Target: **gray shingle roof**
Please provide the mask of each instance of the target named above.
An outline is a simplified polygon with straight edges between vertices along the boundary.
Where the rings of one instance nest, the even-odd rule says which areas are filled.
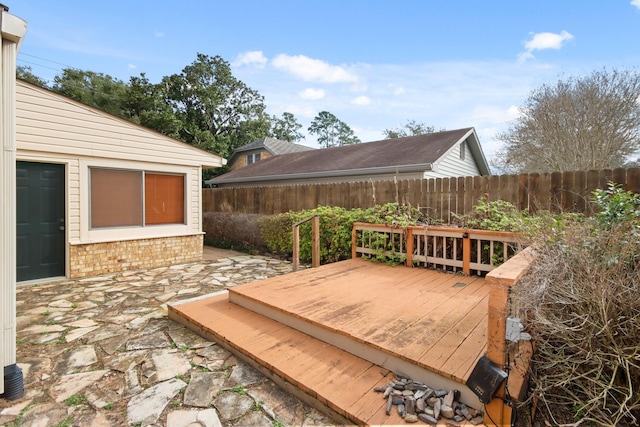
[[[208,182],[215,183],[222,183],[229,180],[237,182],[241,178],[295,175],[336,171],[336,176],[341,171],[360,169],[426,165],[431,165],[474,128],[465,128],[456,130],[439,132],[394,139],[390,139],[332,148],[297,152],[274,156],[220,176]]]

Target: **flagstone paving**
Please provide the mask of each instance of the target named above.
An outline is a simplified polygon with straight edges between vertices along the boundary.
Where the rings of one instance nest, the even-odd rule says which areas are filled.
[[[24,374],[25,397],[14,401],[0,400],[0,426],[54,426],[58,425],[97,426],[163,426],[172,427],[195,426],[334,426],[333,421],[283,390],[248,365],[236,360],[232,354],[167,318],[167,303],[220,291],[233,286],[290,272],[291,263],[264,256],[229,253],[225,257],[154,269],[133,271],[75,280],[19,285],[17,289],[17,361]]]

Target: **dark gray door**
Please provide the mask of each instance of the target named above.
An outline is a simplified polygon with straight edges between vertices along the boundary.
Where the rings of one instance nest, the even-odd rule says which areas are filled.
[[[17,166],[17,282],[43,278],[65,276],[65,165],[18,161]]]

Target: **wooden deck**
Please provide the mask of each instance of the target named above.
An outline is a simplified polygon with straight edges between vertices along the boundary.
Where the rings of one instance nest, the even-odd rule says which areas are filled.
[[[374,386],[388,383],[392,377],[381,375],[381,367],[426,383],[435,388],[459,389],[462,402],[482,410],[479,400],[464,384],[477,361],[486,351],[489,287],[482,278],[437,272],[421,268],[393,267],[357,258],[268,279],[232,288],[229,292],[173,305],[169,309],[169,317],[188,326],[195,331],[228,347],[289,390],[313,404],[319,404],[347,422],[361,424],[399,424],[404,422],[396,413],[385,415],[385,400],[372,390]]]

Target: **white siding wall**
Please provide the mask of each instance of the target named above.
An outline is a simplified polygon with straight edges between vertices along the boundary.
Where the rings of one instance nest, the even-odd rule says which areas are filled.
[[[465,146],[465,160],[460,160],[460,144],[457,144],[450,149],[445,155],[438,160],[434,166],[434,171],[428,173],[426,177],[430,178],[472,176],[481,175],[473,156],[466,141],[462,142]]]

